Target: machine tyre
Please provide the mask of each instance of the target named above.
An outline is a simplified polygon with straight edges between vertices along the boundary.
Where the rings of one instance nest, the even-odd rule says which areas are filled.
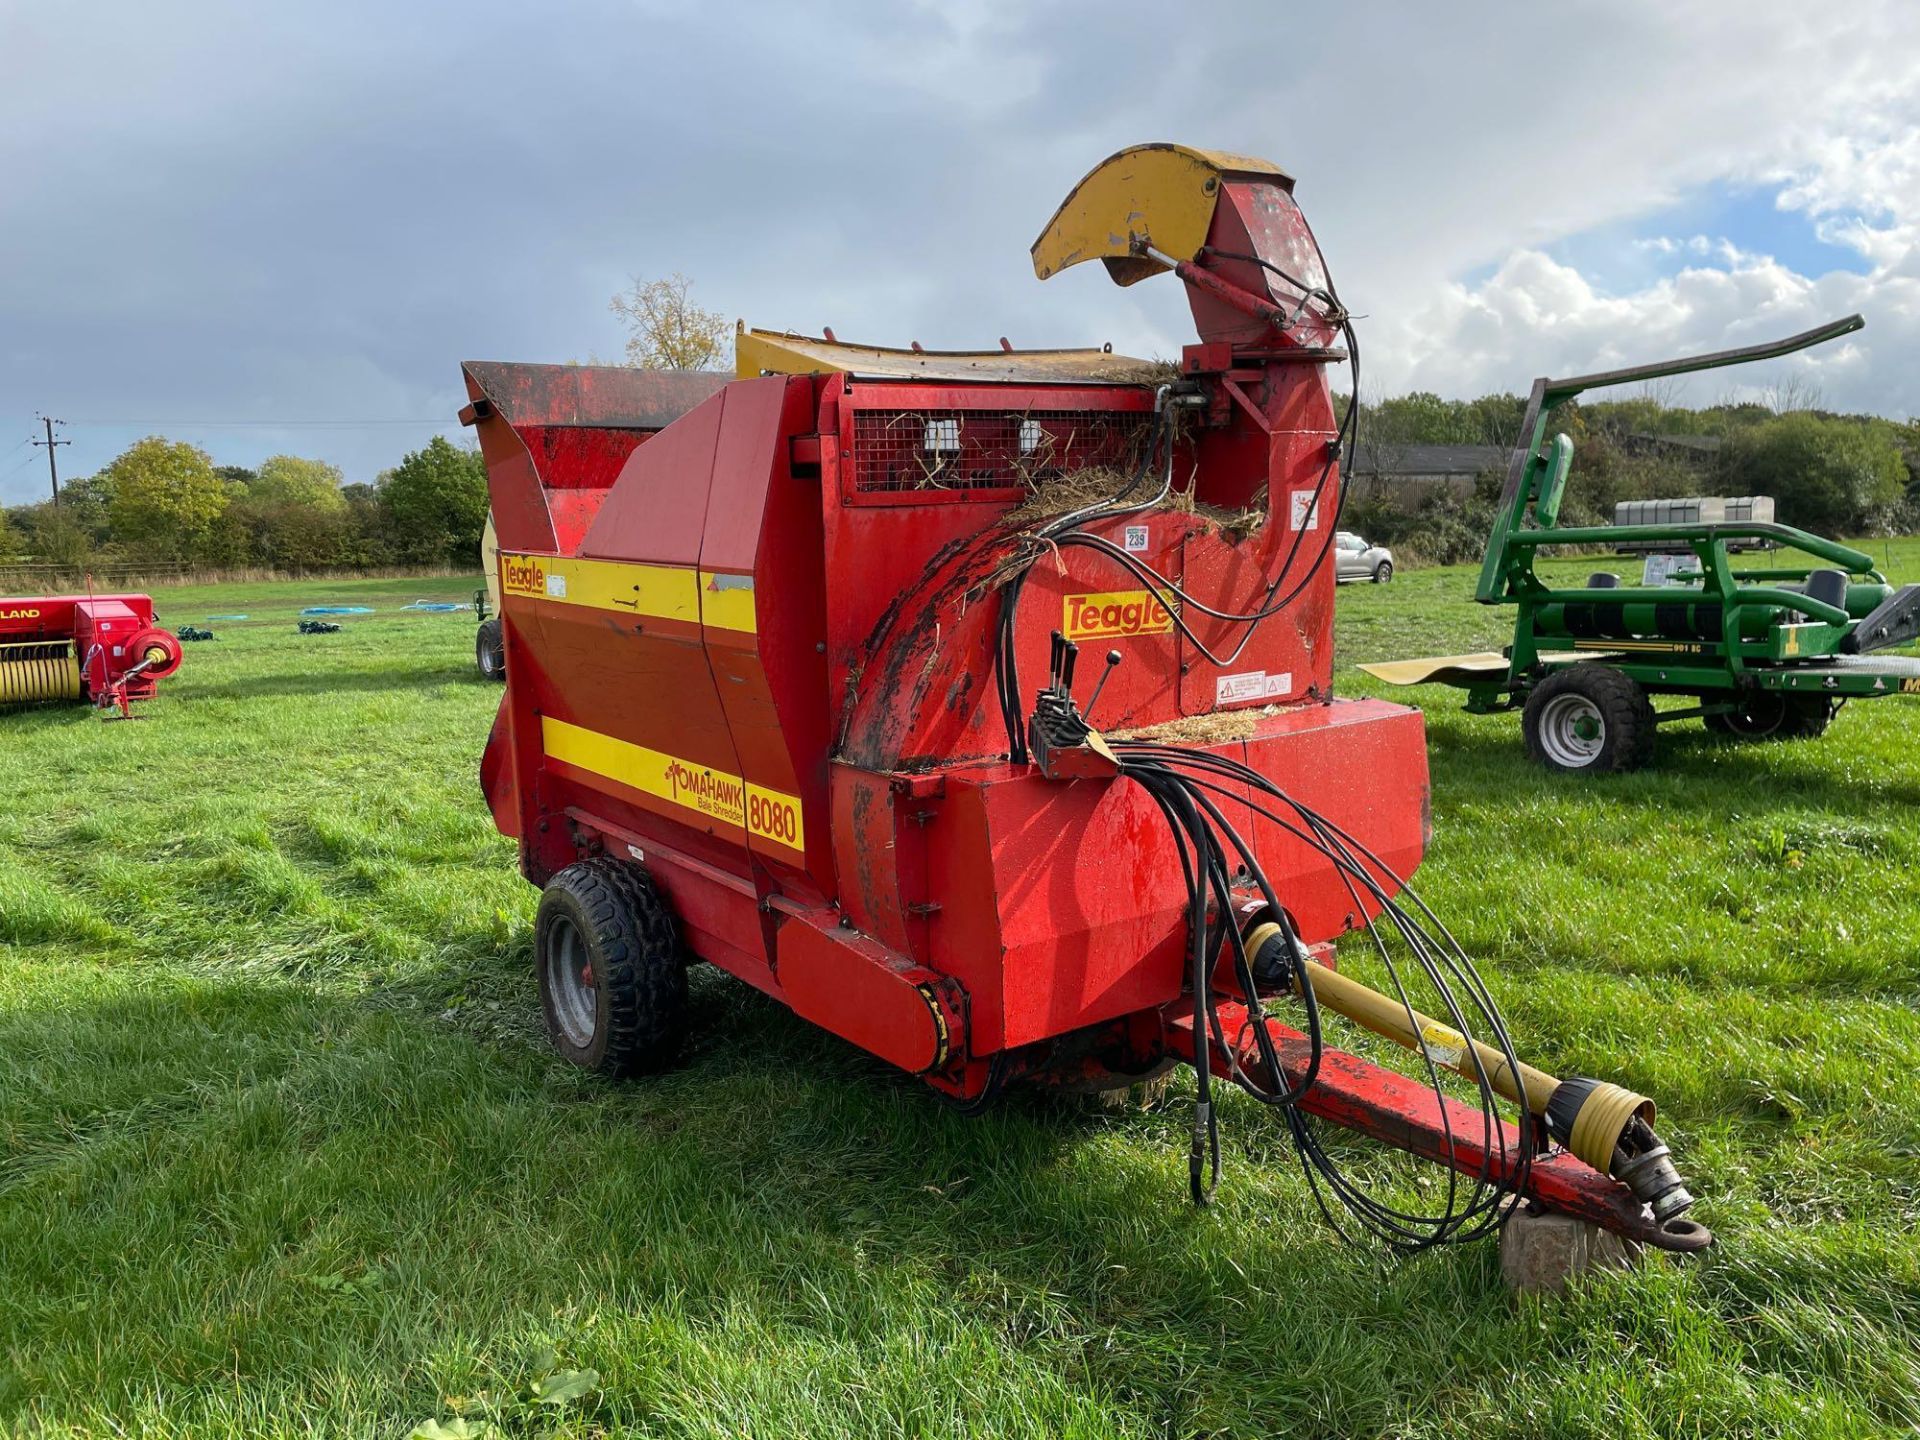
[[[1739,711],[1706,715],[1703,720],[1710,731],[1744,740],[1785,740],[1817,738],[1825,732],[1834,717],[1837,706],[1825,695],[1756,690],[1748,695]]]
[[[1392,561],[1382,561],[1374,570],[1372,576],[1372,582],[1376,584],[1382,584],[1390,582],[1394,572]]]
[[[686,971],[672,916],[643,871],[605,856],[573,864],[552,877],[543,891],[535,921],[535,961],[546,1027],[556,1052],[573,1064],[612,1078],[663,1069],[677,1056],[683,1032],[687,997]]]
[[[1534,688],[1523,710],[1523,728],[1527,752],[1534,760],[1552,770],[1575,774],[1619,773],[1640,769],[1652,759],[1657,721],[1650,699],[1638,683],[1617,669],[1597,664],[1579,664],[1549,676]]]
[[[504,637],[501,620],[496,617],[484,621],[477,627],[475,644],[476,666],[482,677],[497,681],[505,681]]]

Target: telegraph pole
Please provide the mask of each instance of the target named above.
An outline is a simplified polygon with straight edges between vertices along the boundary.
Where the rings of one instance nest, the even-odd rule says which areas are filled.
[[[52,427],[57,424],[64,425],[65,422],[42,416],[46,438],[42,440],[34,439],[31,443],[37,447],[43,446],[47,449],[53,505],[57,507],[59,503],[57,468],[55,458],[56,447],[62,445],[70,445],[72,441],[63,439],[55,440]]]

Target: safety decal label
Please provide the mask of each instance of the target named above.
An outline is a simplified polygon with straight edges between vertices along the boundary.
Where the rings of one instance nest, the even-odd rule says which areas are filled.
[[[1466,1041],[1460,1033],[1437,1022],[1428,1020],[1419,1029],[1420,1048],[1427,1058],[1437,1065],[1451,1067],[1459,1065],[1465,1058],[1467,1051]]]
[[[1146,590],[1064,595],[1061,632],[1065,638],[1075,641],[1109,639],[1171,632],[1174,627],[1170,595],[1164,598]]]
[[[1317,489],[1290,491],[1289,527],[1291,531],[1315,530],[1319,528],[1320,520],[1319,494]]]
[[[1216,683],[1216,705],[1225,705],[1284,697],[1293,690],[1291,672],[1270,673],[1263,670],[1218,676]]]
[[[800,798],[746,780],[739,776],[547,716],[542,717],[543,750],[548,757],[625,785],[669,804],[695,812],[726,825],[741,826],[752,834],[799,852],[805,851]]]
[[[756,631],[752,576],[718,574],[669,565],[504,552],[500,556],[502,592],[506,596],[526,597],[749,633]]]

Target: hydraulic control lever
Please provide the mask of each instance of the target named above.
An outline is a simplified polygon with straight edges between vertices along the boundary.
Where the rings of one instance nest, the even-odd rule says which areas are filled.
[[[1048,779],[1106,777],[1118,772],[1118,761],[1104,740],[1087,723],[1071,692],[1079,647],[1055,630],[1051,635],[1049,685],[1036,694],[1035,708],[1028,722],[1028,747],[1033,762]],[[1119,657],[1112,653],[1101,685]]]

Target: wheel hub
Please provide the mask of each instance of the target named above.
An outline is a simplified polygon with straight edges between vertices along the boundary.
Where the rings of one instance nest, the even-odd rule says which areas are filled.
[[[1585,697],[1577,694],[1562,694],[1552,698],[1543,708],[1539,729],[1541,747],[1556,764],[1569,769],[1585,768],[1599,757],[1606,738],[1605,719],[1597,705]]]
[[[568,1042],[577,1048],[584,1048],[592,1042],[597,1022],[598,996],[590,957],[584,938],[570,918],[556,916],[547,933],[546,953],[543,960],[555,1020]]]
[[[1736,733],[1763,738],[1771,735],[1780,729],[1785,720],[1788,706],[1785,696],[1777,692],[1759,692],[1746,698],[1739,709],[1729,717],[1729,725]]]

